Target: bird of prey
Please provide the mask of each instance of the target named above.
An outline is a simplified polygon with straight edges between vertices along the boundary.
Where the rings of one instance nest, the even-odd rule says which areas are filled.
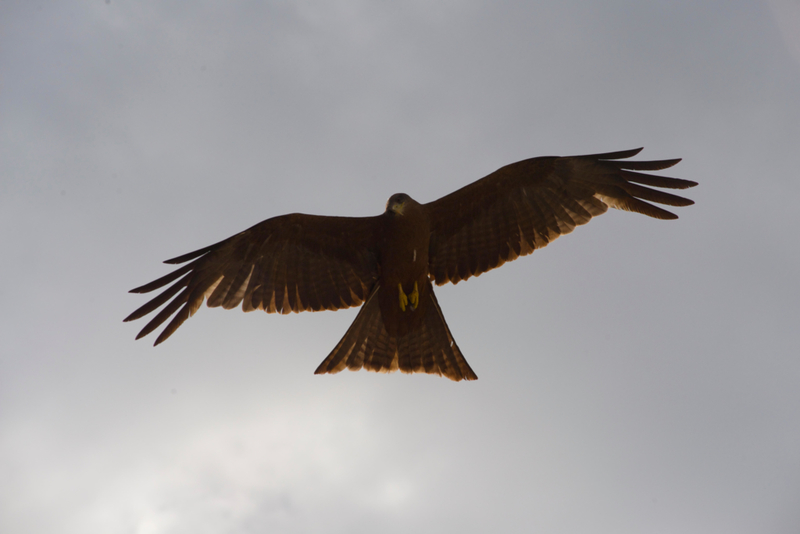
[[[128,316],[125,321],[138,319],[169,303],[138,333],[137,340],[173,317],[155,341],[155,346],[164,341],[206,301],[209,307],[233,308],[241,305],[245,312],[259,309],[271,313],[335,310],[364,304],[343,338],[316,370],[317,375],[364,368],[371,371],[439,374],[455,381],[477,379],[451,334],[434,293],[433,284],[456,283],[481,274],[542,247],[606,211],[609,207],[636,212],[659,219],[674,219],[678,216],[648,202],[685,207],[694,201],[651,188],[683,189],[695,186],[697,182],[636,172],[662,170],[681,160],[629,161],[642,149],[569,157],[539,157],[512,163],[467,186],[430,203],[420,204],[402,192],[389,197],[384,213],[371,217],[329,217],[295,213],[267,219],[225,240],[164,262],[184,266],[131,292],[144,294],[168,285],[164,291]]]

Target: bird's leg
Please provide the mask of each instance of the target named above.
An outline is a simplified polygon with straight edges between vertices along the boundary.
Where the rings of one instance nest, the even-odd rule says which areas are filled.
[[[413,292],[409,296],[408,300],[412,310],[416,309],[419,303],[419,298],[418,285],[415,280]]]
[[[405,311],[408,303],[408,298],[406,294],[404,292],[401,283],[398,283],[399,293],[399,306],[400,304],[401,311]]]
[[[399,295],[399,305],[402,311],[405,311],[408,306],[412,311],[416,309],[419,303],[419,296],[418,285],[416,281],[414,284],[414,288],[411,294],[407,295],[405,294],[401,283],[398,283]]]

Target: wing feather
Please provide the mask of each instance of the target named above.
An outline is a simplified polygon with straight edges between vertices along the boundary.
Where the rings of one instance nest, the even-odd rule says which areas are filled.
[[[326,217],[299,214],[291,214],[266,220],[230,238],[167,261],[172,264],[191,262],[156,280],[131,291],[145,293],[167,286],[162,292],[129,315],[124,321],[139,319],[166,304],[141,330],[136,339],[148,334],[172,318],[154,344],[163,342],[206,301],[208,306],[229,309],[242,305],[244,311],[260,309],[273,313],[283,313],[343,308],[361,304],[378,278],[377,253],[377,236],[380,228],[379,217],[360,218]]]
[[[284,305],[287,291],[287,266],[288,260],[291,256],[287,252],[288,243],[282,241],[282,246],[274,261],[273,266],[274,267],[273,276],[272,292],[270,308],[270,312],[285,314],[289,312],[288,305]]]
[[[508,165],[478,181],[426,205],[431,223],[431,236],[429,256],[431,278],[439,285],[449,282],[455,283],[480,274],[543,246],[603,213],[610,207],[640,213],[657,219],[675,219],[676,215],[649,202],[672,206],[687,206],[694,203],[689,199],[651,188],[683,189],[695,186],[696,182],[635,172],[661,170],[677,164],[681,159],[646,161],[625,161],[640,152],[639,149],[582,156],[533,158]]]

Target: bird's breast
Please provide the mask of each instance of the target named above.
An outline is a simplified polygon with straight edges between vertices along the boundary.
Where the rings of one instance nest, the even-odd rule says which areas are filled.
[[[416,327],[427,306],[429,286],[428,277],[428,255],[430,232],[427,218],[414,216],[416,214],[407,212],[403,216],[392,218],[387,225],[380,252],[380,281],[381,291],[380,300],[381,310],[387,330],[394,335],[405,335]]]

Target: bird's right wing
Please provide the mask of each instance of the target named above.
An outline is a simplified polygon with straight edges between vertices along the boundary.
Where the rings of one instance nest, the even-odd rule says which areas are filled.
[[[692,181],[652,175],[634,171],[655,171],[674,166],[680,159],[652,161],[627,161],[642,149],[572,157],[538,157],[510,164],[463,188],[424,206],[431,220],[431,239],[429,258],[431,276],[438,285],[450,282],[455,283],[480,274],[542,247],[606,211],[608,207],[637,212],[659,219],[676,219],[676,215],[646,201],[673,206],[685,206],[693,204],[691,200],[652,188],[683,189],[697,185]]]
[[[360,305],[368,296],[378,277],[376,244],[379,227],[379,217],[328,217],[300,214],[290,214],[269,219],[218,243],[166,261],[171,264],[190,262],[169,274],[145,285],[132,289],[131,293],[146,293],[170,285],[164,291],[128,316],[125,321],[137,320],[170,301],[138,334],[137,339],[147,335],[175,314],[171,321],[155,340],[155,345],[164,341],[207,300],[208,307],[235,308],[241,303],[244,311],[260,309],[270,313],[333,310]]]

